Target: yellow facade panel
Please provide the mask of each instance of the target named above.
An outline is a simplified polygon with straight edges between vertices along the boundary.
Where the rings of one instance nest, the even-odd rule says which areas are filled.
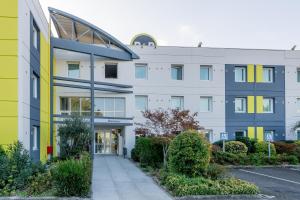
[[[18,40],[0,40],[0,56],[6,55],[7,57],[7,55],[11,56],[15,56],[18,55]]]
[[[5,78],[18,78],[18,60],[17,56],[0,56],[0,79]]]
[[[0,16],[3,17],[18,17],[18,0],[1,0],[0,3]]]
[[[256,82],[263,82],[263,66],[261,65],[256,65]]]
[[[256,130],[257,136],[257,140],[259,141],[263,141],[264,139],[264,128],[262,127],[257,127],[257,132]]]
[[[0,117],[17,117],[18,115],[18,102],[16,101],[0,101]],[[17,125],[16,123],[15,127]]]
[[[247,67],[247,81],[250,82],[254,82],[254,65],[252,64],[248,64]]]
[[[256,96],[256,112],[259,113],[263,113],[263,96]]]
[[[16,141],[17,141],[18,137],[18,125],[17,127],[18,121],[18,117],[0,117],[0,143],[1,145],[5,145],[10,144]]]
[[[249,138],[254,139],[255,137],[255,127],[248,127],[248,136]]]
[[[18,80],[16,79],[0,79],[0,101],[18,101]]]
[[[0,24],[2,28],[0,28],[0,38],[1,40],[6,39],[18,39],[18,19],[16,18],[14,18],[0,17]]]
[[[255,109],[254,102],[254,96],[247,96],[247,109],[248,113],[254,113],[254,107]]]

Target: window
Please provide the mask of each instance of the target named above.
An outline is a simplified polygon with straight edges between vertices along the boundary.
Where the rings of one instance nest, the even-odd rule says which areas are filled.
[[[274,71],[272,67],[263,67],[263,82],[267,83],[271,83],[273,82],[273,78],[274,72],[272,71]]]
[[[173,80],[183,80],[183,66],[181,66],[175,65],[171,67],[171,76]]]
[[[264,133],[264,141],[268,141],[268,138],[267,138],[269,134],[269,138],[271,134],[271,138],[272,140],[270,141],[273,141],[274,137],[274,131],[272,130],[265,130]]]
[[[33,98],[37,99],[38,97],[38,86],[39,80],[38,76],[34,73],[33,72],[32,79],[32,92]]]
[[[39,30],[35,22],[33,22],[32,33],[32,43],[34,48],[38,50],[40,49],[38,47],[39,43],[39,38],[38,33],[39,35]]]
[[[77,114],[84,116],[90,116],[91,109],[91,105],[90,98],[82,97],[61,97],[60,100],[60,112],[62,115]]]
[[[148,109],[148,96],[137,95],[136,97],[135,95],[135,104],[136,110],[140,111],[144,111]]]
[[[80,76],[80,74],[79,63],[69,63],[68,66],[68,77],[73,78],[79,78]]]
[[[171,107],[172,109],[176,109],[183,110],[184,108],[184,97],[180,96],[172,96],[171,99]]]
[[[32,138],[33,138],[32,142],[33,142],[32,146],[32,150],[38,150],[38,127],[36,126],[32,126]]]
[[[300,130],[297,130],[297,140],[300,140]]]
[[[246,67],[244,67],[238,66],[240,67],[235,67],[235,82],[246,82]]]
[[[298,68],[297,71],[297,82],[300,83],[300,68]]]
[[[69,103],[69,98],[65,97],[61,97],[60,100],[60,109],[62,114],[68,112],[70,110]]]
[[[236,139],[241,138],[246,136],[246,131],[242,130],[238,131],[235,132],[235,137]]]
[[[125,117],[125,98],[115,97],[102,97],[100,98],[95,98],[95,106],[94,111],[96,116],[109,117]]]
[[[266,113],[273,113],[274,103],[274,102],[273,98],[263,98],[263,112]]]
[[[246,108],[247,102],[246,98],[242,97],[242,99],[240,96],[239,98],[235,98],[235,113],[246,113]]]
[[[105,78],[116,78],[114,79],[118,78],[118,69],[117,64],[105,64]]]
[[[135,78],[138,79],[147,79],[147,65],[143,64],[136,64],[135,69]]]
[[[213,140],[213,130],[204,130],[204,134],[206,139],[210,142],[214,141]]]
[[[200,97],[200,112],[212,112],[212,97]]]
[[[200,66],[200,80],[211,80],[212,78],[212,66]]]
[[[297,103],[296,101],[297,107],[297,112],[299,112],[300,114],[300,98],[297,98]]]

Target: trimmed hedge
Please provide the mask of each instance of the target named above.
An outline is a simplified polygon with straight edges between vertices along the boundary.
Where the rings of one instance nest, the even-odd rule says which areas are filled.
[[[248,150],[247,146],[243,143],[238,141],[230,141],[225,143],[225,150],[226,152],[238,154],[243,153],[241,154],[246,154]]]
[[[259,142],[255,143],[254,147],[255,149],[255,153],[262,153],[268,155],[268,142],[260,141],[262,142]],[[271,143],[270,145],[271,151],[271,155],[276,155],[276,152],[275,145]]]
[[[175,173],[183,174],[192,177],[205,174],[210,160],[210,145],[207,141],[202,135],[195,131],[185,131],[175,137],[172,141],[169,147],[168,158],[168,166],[171,171]]]
[[[200,195],[224,195],[253,194],[259,194],[259,188],[253,184],[238,179],[230,178],[226,179],[212,180],[201,177],[190,178],[183,175],[162,173],[161,178],[161,183],[166,186],[168,190],[169,190],[176,196]]]

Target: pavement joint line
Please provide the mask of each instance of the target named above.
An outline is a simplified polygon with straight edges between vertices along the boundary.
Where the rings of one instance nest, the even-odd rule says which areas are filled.
[[[292,183],[300,185],[300,182],[292,181],[290,180],[277,177],[264,174],[250,171],[242,169],[238,169],[241,171],[254,174],[267,177],[270,178],[271,178],[283,181]]]

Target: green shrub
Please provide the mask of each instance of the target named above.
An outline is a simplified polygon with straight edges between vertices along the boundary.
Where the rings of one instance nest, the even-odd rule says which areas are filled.
[[[88,195],[90,190],[91,178],[91,162],[90,157],[86,156],[78,160],[73,159],[57,162],[51,170],[51,175],[53,178],[53,183],[57,191],[57,196],[78,196],[83,197]]]
[[[266,142],[260,141],[262,142],[258,142],[254,145],[255,149],[255,153],[259,153],[268,154],[268,142]],[[270,147],[271,151],[271,155],[275,155],[276,154],[276,150],[274,144],[271,143]]]
[[[282,153],[290,154],[294,154],[295,149],[296,151],[297,145],[298,144],[292,143],[287,143],[282,141],[280,142],[273,142],[273,143],[275,146],[276,152],[279,154],[284,154]]]
[[[283,163],[293,164],[294,165],[299,164],[299,160],[297,156],[293,155],[292,155],[283,154],[279,155],[280,162]]]
[[[139,160],[139,157],[137,153],[135,148],[134,147],[131,151],[131,159],[136,162],[140,161]]]
[[[225,143],[225,150],[226,152],[238,154],[243,153],[241,154],[246,154],[248,150],[247,146],[243,143],[238,141],[230,141]]]
[[[9,164],[8,160],[9,161],[7,156],[4,150],[0,144],[0,192],[1,190],[1,189],[5,187],[6,181],[8,179],[9,175]],[[1,195],[1,191],[0,193]]]
[[[212,180],[201,177],[190,178],[183,175],[173,174],[164,175],[162,183],[176,196],[200,195],[226,195],[249,194],[258,194],[259,190],[256,185],[238,179],[230,178],[228,179]]]
[[[50,173],[49,171],[44,173],[39,173],[35,176],[33,176],[31,181],[27,189],[27,194],[31,196],[34,195],[39,195],[51,189],[52,187],[52,178]]]
[[[168,158],[168,165],[170,168],[170,170],[176,173],[184,174],[188,176],[193,176],[202,175],[206,172],[210,159],[210,145],[202,135],[195,131],[187,131],[182,133],[175,137],[175,138],[171,143],[169,147]]]
[[[221,165],[214,163],[212,163],[208,165],[207,171],[205,177],[209,178],[213,180],[220,179],[218,178],[223,178],[225,175],[225,171],[226,173],[225,167]]]
[[[241,142],[245,144],[246,145],[248,149],[248,153],[253,153],[255,152],[255,148],[254,147],[255,143],[257,143],[257,141],[258,140],[247,137],[238,137],[236,140]]]

